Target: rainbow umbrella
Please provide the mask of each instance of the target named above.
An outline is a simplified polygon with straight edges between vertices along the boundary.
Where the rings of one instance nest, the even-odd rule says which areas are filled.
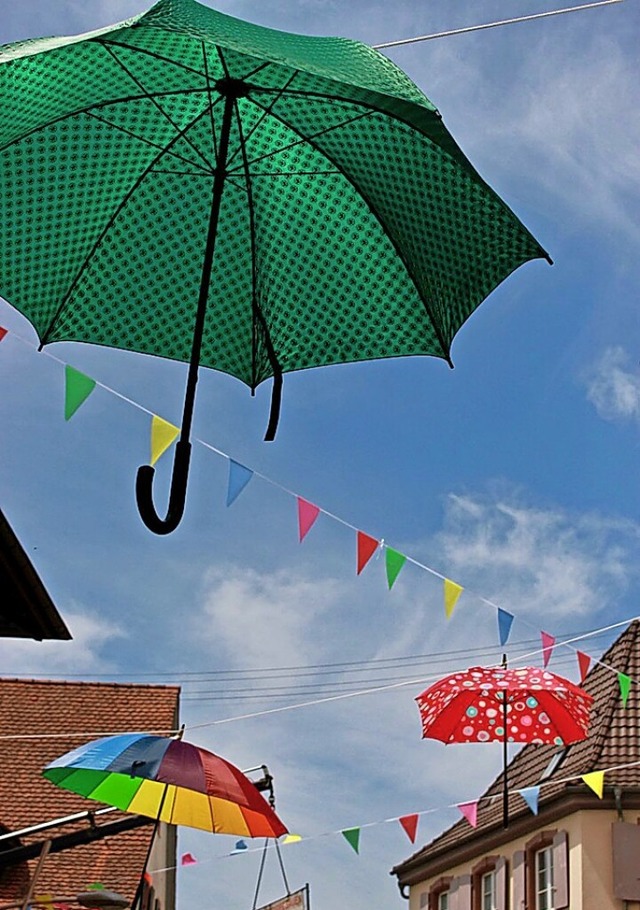
[[[211,752],[182,740],[147,734],[121,734],[92,741],[54,760],[43,771],[43,776],[59,787],[129,812],[145,816],[173,825],[183,825],[211,832],[253,837],[278,837],[288,831],[252,782],[235,766]]]

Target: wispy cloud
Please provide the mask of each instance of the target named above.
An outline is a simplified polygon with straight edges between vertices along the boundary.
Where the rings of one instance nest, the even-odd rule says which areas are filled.
[[[621,346],[614,346],[606,349],[592,369],[585,377],[588,400],[593,404],[597,412],[603,419],[613,421],[640,421],[640,369],[632,369],[630,356]]]
[[[73,637],[72,641],[44,641],[40,642],[24,639],[0,640],[0,658],[3,676],[15,674],[22,677],[29,674],[40,676],[56,676],[62,674],[90,674],[113,671],[117,666],[117,658],[108,654],[108,649],[113,642],[125,637],[125,632],[116,625],[81,610],[64,610],[64,620]]]
[[[560,510],[523,505],[514,493],[495,497],[475,493],[463,496],[451,494],[447,500],[445,527],[439,539],[444,562],[480,594],[530,621],[534,617],[541,622],[552,617],[554,624],[571,616],[595,616],[618,594],[626,589],[633,572],[632,550],[637,544],[640,527],[632,523],[595,515],[571,515]]]

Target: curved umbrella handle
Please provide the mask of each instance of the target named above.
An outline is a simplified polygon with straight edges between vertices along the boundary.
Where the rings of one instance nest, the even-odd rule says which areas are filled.
[[[154,506],[152,489],[155,470],[154,466],[146,465],[139,467],[136,478],[136,499],[140,516],[147,528],[158,535],[165,535],[174,531],[180,523],[184,512],[191,448],[191,442],[180,439],[176,445],[168,509],[165,519],[159,517]]]

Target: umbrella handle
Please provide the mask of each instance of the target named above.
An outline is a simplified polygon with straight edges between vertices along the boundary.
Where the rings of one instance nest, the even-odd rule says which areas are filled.
[[[140,516],[147,528],[158,535],[165,535],[175,531],[181,520],[184,512],[191,448],[190,441],[180,439],[176,445],[168,509],[165,519],[160,518],[156,511],[153,500],[153,481],[156,469],[148,464],[139,467],[136,478],[136,499]]]

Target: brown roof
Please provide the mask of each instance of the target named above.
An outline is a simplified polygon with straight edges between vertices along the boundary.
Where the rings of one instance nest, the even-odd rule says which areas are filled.
[[[634,620],[591,670],[582,687],[594,697],[588,739],[560,749],[555,745],[526,745],[510,762],[507,769],[509,793],[509,828],[506,833],[502,827],[502,809],[503,775],[499,775],[483,794],[478,805],[477,827],[472,828],[464,818],[392,870],[403,881],[411,871],[426,864],[440,870],[453,848],[460,851],[478,844],[478,851],[486,851],[489,836],[497,842],[511,839],[521,829],[538,827],[539,822],[516,790],[539,785],[539,815],[565,814],[570,804],[576,808],[601,808],[603,804],[579,777],[592,771],[610,769],[605,776],[605,795],[612,797],[614,787],[622,788],[623,794],[640,796],[640,650],[640,621]],[[618,673],[623,673],[632,680],[626,706],[621,697]],[[551,773],[547,770],[556,755],[557,764]]]
[[[50,639],[68,639],[72,637],[21,544],[2,511],[0,509],[0,590],[2,590],[2,600],[0,604],[0,637],[32,638],[37,640]]]
[[[0,736],[0,822],[7,830],[13,831],[79,812],[101,808],[101,804],[60,789],[41,777],[41,770],[53,759],[101,734],[114,732],[177,729],[179,687],[123,684],[0,679],[0,715],[3,721]],[[99,881],[107,888],[132,898],[141,872],[152,829],[144,827],[47,857],[35,893],[50,893],[56,896],[73,896],[85,890],[93,882]],[[11,900],[26,878],[24,868],[5,871],[0,878],[0,900]],[[88,827],[85,821],[20,839],[25,844]],[[131,817],[113,812],[100,819],[100,823]],[[13,740],[8,736],[25,736]],[[36,862],[30,862],[31,873]]]

